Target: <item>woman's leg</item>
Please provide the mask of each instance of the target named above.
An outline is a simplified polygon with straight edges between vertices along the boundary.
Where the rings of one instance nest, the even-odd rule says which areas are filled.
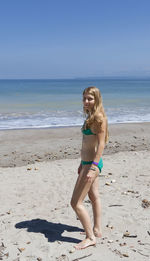
[[[88,193],[88,195],[91,201],[93,210],[94,222],[94,226],[93,228],[94,234],[96,237],[100,237],[102,236],[101,225],[101,204],[99,194],[99,179],[97,176],[96,178],[92,184]]]
[[[86,176],[88,172],[90,166],[86,165],[84,167],[83,165],[81,172],[78,177],[73,193],[71,201],[71,205],[75,211],[81,222],[85,231],[86,235],[86,239],[81,242],[77,245],[76,246],[77,249],[82,249],[87,247],[96,243],[96,240],[94,235],[92,226],[91,222],[90,217],[86,209],[83,204],[83,201],[90,189],[92,184],[96,177],[96,175],[97,174],[93,173],[93,177],[91,181],[92,182],[87,181]]]

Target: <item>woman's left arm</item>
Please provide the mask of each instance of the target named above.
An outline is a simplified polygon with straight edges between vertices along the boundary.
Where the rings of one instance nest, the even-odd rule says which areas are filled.
[[[100,159],[102,156],[103,151],[105,146],[105,141],[106,129],[106,125],[107,123],[105,119],[104,119],[101,125],[98,130],[96,136],[97,134],[98,143],[97,150],[95,156],[93,160],[93,162],[99,163]],[[93,175],[93,171],[95,171],[95,165],[98,165],[96,164],[92,164],[90,169],[87,175],[87,178],[88,182],[91,182]]]
[[[93,161],[98,163],[99,162],[101,157],[102,157],[103,151],[105,147],[105,143],[106,129],[106,123],[107,125],[106,119],[104,119],[101,125],[101,127],[99,131],[98,131],[96,135],[97,135],[98,143],[97,149],[94,160]]]

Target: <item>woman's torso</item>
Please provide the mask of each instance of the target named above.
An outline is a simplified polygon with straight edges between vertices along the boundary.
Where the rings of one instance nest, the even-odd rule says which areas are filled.
[[[82,130],[83,134],[82,142],[81,155],[81,160],[86,161],[92,161],[94,159],[96,151],[97,151],[97,147],[98,143],[97,136],[94,130],[93,129],[93,128],[88,129],[84,134],[84,130]]]

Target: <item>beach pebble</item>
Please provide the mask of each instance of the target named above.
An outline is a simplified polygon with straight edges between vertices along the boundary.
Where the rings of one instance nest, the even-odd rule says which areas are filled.
[[[19,251],[22,252],[26,249],[24,248],[18,248]]]
[[[111,179],[111,183],[115,183],[116,181],[114,178],[112,181]]]
[[[142,206],[143,208],[147,208],[150,207],[150,201],[146,200],[148,199],[143,199],[142,202]]]
[[[59,257],[55,259],[58,261],[69,261],[68,257],[64,254],[63,254]]]
[[[115,228],[111,225],[107,224],[106,227],[107,227],[111,229]]]
[[[140,192],[132,190],[128,190],[126,191],[134,194],[138,194]]]
[[[121,255],[125,256],[123,257],[129,257],[129,255],[125,253]]]
[[[105,185],[110,186],[110,183],[108,182],[106,182]]]
[[[108,243],[113,243],[113,240],[108,240]]]
[[[9,252],[8,252],[4,254],[8,259],[9,256]]]
[[[128,237],[130,234],[127,230],[123,235],[123,236]]]
[[[69,250],[69,253],[74,253],[75,252],[75,248],[71,248],[73,249]]]
[[[128,193],[127,192],[123,192],[120,194],[124,195],[128,195]]]
[[[121,246],[125,246],[127,244],[125,242],[123,243],[118,244]]]

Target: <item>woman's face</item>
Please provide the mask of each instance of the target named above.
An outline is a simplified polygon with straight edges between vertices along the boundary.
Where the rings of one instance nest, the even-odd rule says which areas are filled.
[[[88,93],[85,93],[83,96],[83,106],[86,112],[87,111],[92,111],[92,109],[93,109],[95,104],[95,100],[94,96]]]

